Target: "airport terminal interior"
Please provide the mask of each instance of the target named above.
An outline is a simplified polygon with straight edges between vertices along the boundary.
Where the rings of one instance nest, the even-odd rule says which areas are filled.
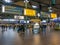
[[[0,45],[60,45],[60,0],[0,0]]]

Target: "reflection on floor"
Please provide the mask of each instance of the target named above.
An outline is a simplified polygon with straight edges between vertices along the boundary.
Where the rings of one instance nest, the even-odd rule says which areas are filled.
[[[58,31],[54,31],[54,32],[47,32],[47,33],[42,33],[41,31],[39,34],[33,34],[32,31],[28,31],[24,33],[19,33],[19,35],[16,30],[15,31],[11,28],[11,29],[7,29],[8,30],[3,32],[3,33],[1,33],[1,31],[0,31],[0,36],[2,40],[0,42],[2,42],[2,45],[60,45],[60,39],[59,38],[60,38],[60,31],[58,32]],[[1,43],[0,44],[1,45]],[[1,34],[2,34],[2,35]]]

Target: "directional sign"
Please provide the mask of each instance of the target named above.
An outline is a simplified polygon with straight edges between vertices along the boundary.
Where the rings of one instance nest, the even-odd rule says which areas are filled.
[[[31,9],[24,9],[24,15],[29,16],[36,16],[36,11]]]
[[[22,14],[22,8],[19,7],[14,7],[14,6],[7,6],[6,4],[5,6],[2,6],[2,8],[4,8],[2,9],[4,13],[10,13],[10,14],[20,14],[20,15]],[[4,9],[4,10],[3,9]]]
[[[57,18],[57,14],[55,13],[51,13],[51,18]]]

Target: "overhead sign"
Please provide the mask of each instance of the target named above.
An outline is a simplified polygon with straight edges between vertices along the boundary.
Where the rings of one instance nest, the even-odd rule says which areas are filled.
[[[24,19],[24,16],[19,16],[19,19]]]
[[[28,9],[24,9],[24,15],[29,16],[36,16],[36,10]]]
[[[40,22],[42,20],[38,19],[32,19],[29,21],[36,22]]]
[[[21,25],[22,24],[26,23],[26,21],[24,20],[20,20]]]
[[[57,14],[55,13],[51,13],[51,18],[57,18]]]
[[[1,7],[4,8],[1,10],[5,13],[16,14],[22,14],[22,8],[19,7],[9,6],[6,5]]]
[[[24,19],[24,16],[14,16],[15,19]]]
[[[50,13],[45,12],[41,12],[41,17],[48,18],[49,17],[50,19]]]

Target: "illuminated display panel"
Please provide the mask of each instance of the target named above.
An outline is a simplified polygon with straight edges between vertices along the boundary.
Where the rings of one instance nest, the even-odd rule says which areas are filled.
[[[36,10],[28,9],[24,9],[24,15],[29,16],[36,16]]]
[[[55,13],[51,13],[51,18],[57,18],[57,14]]]
[[[22,8],[18,7],[10,6],[4,5],[4,13],[14,14],[18,14],[22,15]]]

